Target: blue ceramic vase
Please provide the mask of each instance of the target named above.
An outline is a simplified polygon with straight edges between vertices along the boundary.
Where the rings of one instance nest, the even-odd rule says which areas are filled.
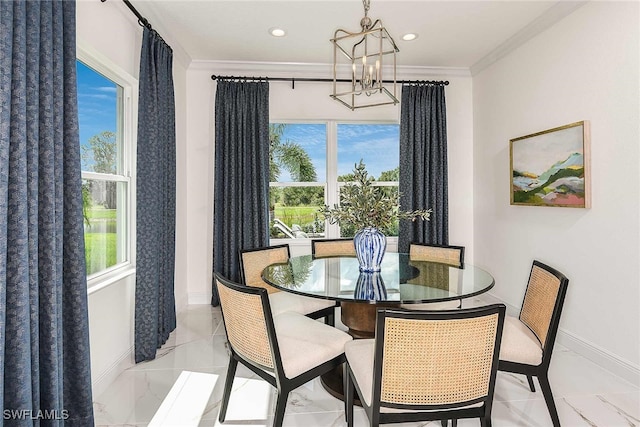
[[[355,250],[359,263],[359,268],[361,272],[379,272],[381,269],[381,264],[386,248],[386,238],[384,234],[376,228],[372,227],[364,227],[355,234],[354,239]]]
[[[385,301],[387,298],[387,293],[386,288],[380,273],[362,272],[359,275],[354,292],[355,299],[374,301]]]

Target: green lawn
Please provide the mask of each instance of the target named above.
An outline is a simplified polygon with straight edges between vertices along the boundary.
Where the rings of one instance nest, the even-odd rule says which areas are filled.
[[[116,220],[116,209],[106,209],[100,205],[96,205],[91,207],[86,211],[90,221],[93,219],[111,219]]]
[[[118,261],[117,258],[116,209],[106,209],[102,206],[96,205],[89,208],[86,213],[89,219],[90,228],[86,228],[85,235],[85,250],[87,275],[90,275],[115,265]]]
[[[116,233],[85,233],[85,249],[87,268],[87,276],[117,264],[116,237]]]
[[[276,205],[274,212],[276,218],[280,219],[288,225],[296,224],[301,225],[309,223],[313,223],[316,218],[319,217],[318,211],[322,206],[295,206],[293,207]]]

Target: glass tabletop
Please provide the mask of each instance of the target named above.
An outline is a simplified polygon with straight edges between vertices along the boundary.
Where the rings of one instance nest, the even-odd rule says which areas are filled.
[[[478,267],[468,264],[460,268],[443,264],[410,260],[408,254],[386,253],[383,259],[381,273],[360,273],[357,259],[353,257],[314,258],[310,255],[293,257],[286,263],[270,265],[264,269],[262,276],[267,283],[282,290],[302,295],[342,301],[384,301],[402,303],[421,303],[445,301],[466,298],[486,292],[494,286],[494,279],[489,273]]]

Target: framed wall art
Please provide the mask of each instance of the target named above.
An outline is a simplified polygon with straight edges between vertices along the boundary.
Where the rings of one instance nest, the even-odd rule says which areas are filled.
[[[588,208],[591,206],[590,189],[590,129],[588,120],[562,126],[509,140],[510,143],[511,205]]]

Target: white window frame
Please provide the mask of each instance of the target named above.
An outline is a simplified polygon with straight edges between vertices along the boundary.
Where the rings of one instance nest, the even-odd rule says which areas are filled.
[[[135,214],[136,208],[136,184],[135,180],[136,172],[136,138],[138,94],[138,80],[96,50],[78,41],[76,58],[100,74],[122,87],[122,102],[118,102],[118,115],[122,118],[122,122],[117,124],[117,134],[122,140],[122,174],[117,176],[101,173],[82,171],[82,179],[95,179],[127,183],[127,190],[123,200],[118,199],[118,206],[125,206],[122,219],[125,224],[118,224],[119,229],[124,229],[125,237],[119,241],[119,249],[125,254],[124,261],[87,277],[88,293],[91,294],[112,284],[119,282],[126,277],[135,274],[136,240]]]
[[[269,183],[269,187],[313,187],[324,186],[325,204],[331,206],[339,202],[339,188],[347,183],[337,182],[338,173],[337,168],[338,158],[338,143],[337,129],[339,124],[358,125],[398,125],[399,121],[388,120],[354,121],[333,119],[323,120],[311,120],[297,119],[293,120],[279,119],[271,119],[269,123],[298,124],[324,124],[326,128],[326,182],[285,182]],[[274,238],[270,238],[270,245],[288,244],[292,247],[303,248],[310,248],[310,239]],[[330,224],[325,220],[325,238],[340,238],[340,230],[338,224]],[[397,236],[387,236],[387,250],[393,252],[397,251]],[[374,184],[378,186],[395,186],[400,184],[395,182],[380,181]]]

